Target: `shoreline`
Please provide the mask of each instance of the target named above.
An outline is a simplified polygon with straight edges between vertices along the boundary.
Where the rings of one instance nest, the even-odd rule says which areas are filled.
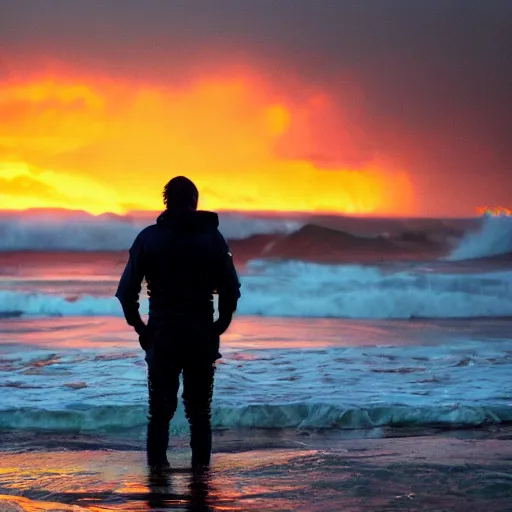
[[[245,428],[213,430],[213,453],[243,452],[258,449],[291,449],[298,446],[306,446],[312,449],[321,449],[345,442],[362,442],[366,440],[378,440],[390,442],[394,439],[435,437],[441,439],[450,439],[470,441],[488,440],[503,441],[512,441],[512,423],[502,423],[483,425],[478,427],[470,426],[408,426],[396,427],[390,426],[354,429],[320,428]],[[47,430],[21,430],[7,429],[0,431],[0,452],[22,453],[29,451],[73,451],[88,450],[145,451],[145,430],[136,429],[129,431],[107,434],[67,432]],[[188,434],[170,434],[169,452],[188,450]]]

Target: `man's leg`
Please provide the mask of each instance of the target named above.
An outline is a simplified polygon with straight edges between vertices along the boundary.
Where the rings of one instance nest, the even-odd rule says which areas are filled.
[[[184,390],[182,395],[184,403],[185,413],[190,425],[190,429],[191,439],[190,444],[192,451],[192,466],[194,470],[199,468],[208,466],[210,462],[212,443],[211,422],[210,424],[211,412],[211,404],[213,392],[215,367],[215,363],[210,360],[193,360],[185,364],[183,370],[183,378]]]
[[[164,354],[148,354],[147,360],[148,364],[148,384],[149,402],[147,440],[147,458],[149,466],[168,466],[166,454],[169,440],[169,425],[177,407],[177,395],[179,388],[179,377],[181,370],[181,365],[168,361]]]

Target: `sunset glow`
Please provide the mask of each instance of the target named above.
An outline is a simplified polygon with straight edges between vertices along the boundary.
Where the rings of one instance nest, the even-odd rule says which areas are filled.
[[[0,204],[2,209],[21,209],[43,207],[81,209],[96,214],[104,212],[124,213],[131,210],[157,210],[162,207],[161,190],[166,181],[176,175],[186,175],[197,183],[201,192],[200,207],[204,209],[233,210],[327,212],[400,215],[414,213],[413,188],[408,173],[384,161],[373,160],[355,164],[343,162],[339,155],[352,155],[351,128],[332,104],[329,95],[304,84],[297,88],[277,88],[269,80],[253,71],[244,70],[200,78],[178,85],[137,83],[104,77],[75,77],[62,72],[29,80],[4,83],[0,97],[0,109],[6,122],[0,129]]]
[[[482,207],[477,209],[477,210],[480,215],[503,216],[512,216],[512,209],[507,208],[503,207],[496,207],[492,208],[488,207]]]

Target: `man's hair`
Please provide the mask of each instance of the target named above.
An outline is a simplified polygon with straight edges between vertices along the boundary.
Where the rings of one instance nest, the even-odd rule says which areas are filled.
[[[191,180],[181,175],[170,180],[165,186],[163,192],[163,201],[167,210],[193,210],[197,209],[199,193],[197,188]]]

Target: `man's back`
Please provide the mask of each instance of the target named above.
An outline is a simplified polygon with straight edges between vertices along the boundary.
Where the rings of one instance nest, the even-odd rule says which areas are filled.
[[[226,242],[218,230],[218,215],[212,212],[200,211],[186,211],[176,212],[166,211],[159,216],[157,223],[143,230],[137,237],[130,251],[130,260],[120,281],[116,296],[120,299],[130,324],[130,319],[138,308],[135,298],[140,293],[140,283],[143,277],[147,283],[150,306],[150,321],[169,321],[178,316],[186,316],[192,319],[209,318],[213,320],[213,293],[218,292],[225,304],[227,302],[235,306],[239,296],[239,283]]]
[[[150,297],[150,311],[156,313],[160,310],[169,308],[184,313],[203,313],[212,314],[212,292],[216,291],[219,281],[222,277],[220,272],[221,236],[217,229],[218,223],[217,214],[202,211],[177,214],[166,212],[159,217],[157,223],[146,231],[143,243],[145,276]]]

